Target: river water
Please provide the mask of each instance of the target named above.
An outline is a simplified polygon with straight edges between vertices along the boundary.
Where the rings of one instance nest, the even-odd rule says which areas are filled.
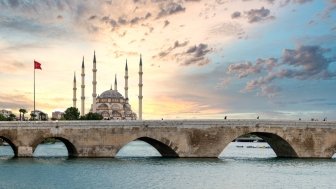
[[[300,188],[304,189],[311,188],[336,188],[336,159],[287,159],[277,158],[267,143],[231,143],[221,154],[219,158],[183,158],[179,159],[161,158],[159,153],[148,144],[140,141],[134,141],[121,149],[116,158],[97,158],[89,159],[83,158],[67,159],[67,151],[63,143],[47,144],[40,144],[34,154],[35,158],[11,158],[7,156],[13,153],[9,146],[0,146],[0,188],[126,188],[134,188],[139,189],[146,188],[180,188],[184,189],[225,188],[251,189],[270,188]]]

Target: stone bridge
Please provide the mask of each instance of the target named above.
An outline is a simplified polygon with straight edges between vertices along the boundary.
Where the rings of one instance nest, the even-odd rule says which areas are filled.
[[[336,151],[336,122],[315,122],[293,121],[255,120],[171,120],[163,121],[77,121],[31,122],[0,122],[0,138],[9,143],[13,150],[16,157],[32,157],[37,146],[46,139],[50,138],[54,138],[62,141],[67,148],[69,156],[74,157],[114,157],[122,147],[135,140],[140,140],[148,143],[158,150],[163,157],[217,157],[230,142],[239,137],[248,134],[253,134],[265,140],[271,147],[278,157],[309,158],[331,158]]]

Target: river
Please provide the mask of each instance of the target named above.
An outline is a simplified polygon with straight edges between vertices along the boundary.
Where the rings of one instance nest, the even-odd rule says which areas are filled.
[[[230,144],[221,154],[219,158],[161,158],[159,153],[148,144],[140,141],[134,141],[121,149],[116,158],[86,158],[68,159],[66,147],[61,143],[39,145],[34,154],[35,158],[11,158],[12,150],[9,146],[0,146],[0,188],[46,188],[50,189],[57,188],[135,188],[139,189],[146,188],[166,188],[199,189],[209,188],[213,189],[226,188],[250,189],[271,188],[336,188],[336,159],[289,159],[277,158],[272,149],[265,143],[247,143],[235,142]]]

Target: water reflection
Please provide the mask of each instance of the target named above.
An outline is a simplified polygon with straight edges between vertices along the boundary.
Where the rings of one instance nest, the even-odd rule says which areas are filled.
[[[119,151],[116,155],[116,157],[122,158],[126,158],[134,157],[138,158],[139,157],[162,157],[161,155],[154,147],[147,143],[142,141],[137,140],[129,143],[121,149]]]
[[[273,158],[277,157],[275,153],[269,145],[268,143],[264,142],[231,142],[222,152],[219,156],[219,158]]]
[[[50,143],[39,144],[35,150],[33,156],[36,157],[68,157],[68,151],[64,143],[59,141],[54,142]]]
[[[231,142],[222,152],[219,156],[220,159],[259,159],[276,158],[276,155],[272,149],[267,143],[263,142],[257,142],[259,143],[251,142]],[[160,153],[153,147],[147,143],[142,141],[132,141],[125,146],[117,153],[116,157],[119,158],[157,158],[162,157]],[[45,158],[50,157],[68,157],[68,151],[66,147],[63,142],[58,141],[54,143],[46,143],[38,145],[34,152],[33,156]],[[0,147],[0,159],[9,159],[14,157],[14,152],[10,145],[4,145]],[[336,159],[336,154],[331,158]]]
[[[0,147],[0,159],[9,159],[13,157],[14,157],[14,152],[12,148],[10,147],[12,146],[7,145],[3,145],[1,146]]]

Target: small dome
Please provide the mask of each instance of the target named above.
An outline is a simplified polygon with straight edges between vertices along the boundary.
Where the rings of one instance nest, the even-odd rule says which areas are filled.
[[[100,98],[123,98],[123,97],[118,91],[114,90],[106,90],[108,91],[104,91],[99,97]]]

